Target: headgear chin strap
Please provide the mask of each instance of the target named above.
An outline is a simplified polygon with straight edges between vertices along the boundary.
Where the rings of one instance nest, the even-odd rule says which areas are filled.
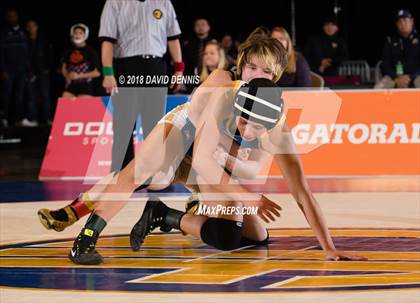
[[[263,125],[269,129],[273,128],[279,121],[282,118],[284,105],[281,96],[281,90],[276,85],[276,84],[269,80],[264,78],[252,79],[248,84],[242,85],[235,96],[234,105],[234,113],[246,119]]]
[[[86,41],[88,39],[89,35],[89,29],[85,24],[81,23],[77,23],[72,26],[70,30],[70,35],[73,41],[74,41],[73,38],[74,32],[76,28],[82,28],[84,30],[85,36],[83,41],[77,41],[78,43],[82,43]]]

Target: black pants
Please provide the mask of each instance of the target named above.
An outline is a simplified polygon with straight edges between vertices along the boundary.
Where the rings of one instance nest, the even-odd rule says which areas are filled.
[[[40,101],[42,117],[44,121],[51,120],[51,112],[50,89],[50,84],[49,73],[42,72],[37,74],[35,80],[31,81],[27,78],[25,85],[26,109],[26,117],[30,120],[39,120],[38,109],[38,101]]]
[[[26,75],[25,70],[20,70],[14,71],[7,72],[7,78],[0,82],[0,119],[4,119],[11,120],[10,109],[9,109],[11,105],[14,105],[15,112],[14,119],[17,122],[23,119],[24,115],[23,97],[24,95],[25,77]]]
[[[167,86],[156,84],[146,84],[145,80],[147,76],[166,76],[166,62],[161,58],[144,58],[138,56],[126,58],[116,59],[114,63],[116,79],[120,91],[112,97],[113,111],[113,137],[112,160],[111,171],[117,172],[124,168],[134,157],[134,151],[132,139],[132,135],[137,117],[139,113],[141,114],[143,134],[143,139],[149,134],[159,120],[163,116],[166,105]],[[120,84],[120,76],[124,76],[124,84]],[[142,75],[144,77],[141,84],[139,80]],[[130,79],[131,83],[127,84]]]

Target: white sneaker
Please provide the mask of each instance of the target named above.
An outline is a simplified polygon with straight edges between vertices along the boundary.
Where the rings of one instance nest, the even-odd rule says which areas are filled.
[[[38,126],[38,122],[34,121],[31,121],[25,118],[25,120],[24,118],[21,122],[21,126],[26,127],[36,127]]]

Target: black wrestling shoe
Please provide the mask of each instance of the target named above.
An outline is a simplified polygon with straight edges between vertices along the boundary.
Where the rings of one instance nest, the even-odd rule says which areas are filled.
[[[87,228],[83,228],[74,243],[73,247],[70,251],[68,255],[69,259],[75,264],[88,265],[97,265],[103,263],[103,257],[96,251],[95,247],[97,240],[99,236],[99,233],[93,230]]]
[[[130,234],[130,246],[133,251],[138,251],[143,243],[146,236],[150,234],[152,231],[160,226],[162,231],[169,231],[173,229],[165,224],[165,217],[169,210],[169,209],[164,203],[159,200],[154,201],[150,200],[147,202],[142,215],[138,221],[133,227]]]

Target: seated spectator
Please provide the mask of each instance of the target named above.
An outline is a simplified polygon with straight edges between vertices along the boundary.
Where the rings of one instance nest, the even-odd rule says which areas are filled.
[[[74,45],[64,53],[62,60],[62,66],[61,70],[62,74],[65,79],[65,88],[62,97],[89,96],[94,94],[94,89],[92,79],[100,76],[99,69],[99,61],[98,56],[95,50],[87,45],[86,41],[88,37],[89,31],[86,25],[79,23],[71,27],[71,38]]]
[[[200,75],[200,83],[204,82],[208,77],[210,73],[216,69],[227,69],[227,64],[224,50],[220,45],[217,40],[210,40],[206,45],[204,49],[203,55],[202,64]]]
[[[200,65],[202,61],[202,54],[206,43],[213,39],[210,36],[210,26],[207,20],[203,18],[197,18],[194,23],[194,35],[190,39],[183,42],[183,48],[182,52],[185,64],[186,64],[185,73],[187,75],[194,75],[201,67]]]
[[[384,76],[375,86],[375,88],[404,88],[413,87],[420,88],[420,56],[419,35],[414,27],[414,20],[410,12],[403,9],[398,11],[396,18],[396,23],[397,31],[393,36],[388,36],[383,50],[382,67]]]
[[[27,38],[23,30],[19,24],[19,17],[16,9],[8,9],[6,12],[6,25],[0,30],[0,100],[1,104],[0,111],[0,118],[1,126],[7,127],[10,121],[14,120],[17,125],[26,126],[34,126],[26,119],[24,119],[23,96],[25,80],[28,70],[29,65],[28,46]],[[13,119],[9,109],[13,106],[15,110]]]
[[[348,59],[348,50],[345,41],[338,36],[339,26],[338,28],[337,20],[333,17],[325,19],[323,26],[323,32],[321,35],[315,36],[309,39],[305,47],[304,52],[305,58],[308,60],[311,70],[324,76],[337,76],[340,63]]]
[[[226,59],[230,67],[235,65],[238,52],[236,41],[234,41],[231,35],[226,34],[222,37],[221,44],[222,47],[226,56]]]
[[[30,63],[29,72],[26,82],[25,88],[28,111],[27,118],[35,124],[38,117],[37,110],[38,100],[42,110],[42,118],[46,123],[51,124],[50,81],[49,76],[51,64],[52,51],[51,46],[47,40],[38,32],[38,23],[34,20],[28,20],[26,23],[25,28],[28,34]]]
[[[284,47],[287,51],[287,55],[288,63],[286,68],[283,74],[277,83],[278,86],[285,87],[311,87],[311,73],[310,68],[305,58],[300,53],[295,51],[294,47],[289,34],[283,27],[274,27],[271,32],[271,37],[277,39]]]

